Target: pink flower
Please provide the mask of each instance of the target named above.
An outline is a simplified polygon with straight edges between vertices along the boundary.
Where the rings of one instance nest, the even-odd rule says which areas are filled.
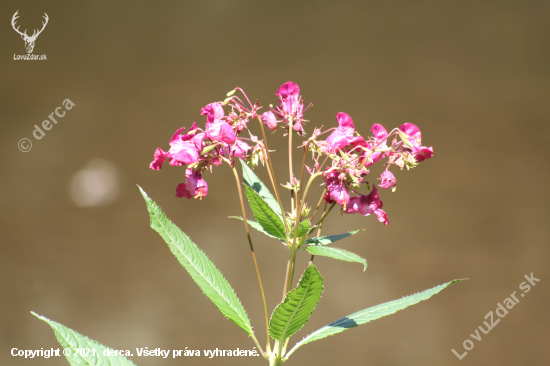
[[[215,102],[215,103],[208,104],[208,105],[201,109],[201,115],[207,115],[207,121],[208,123],[212,123],[216,122],[220,120],[224,117],[224,111],[222,105],[219,103]]]
[[[378,124],[373,124],[371,128],[373,135],[378,143],[379,143],[385,147],[388,134],[387,131],[382,125]]]
[[[298,85],[290,81],[281,86],[277,91],[276,94],[281,104],[273,110],[283,121],[287,126],[292,120],[292,126],[294,130],[302,136],[305,134],[303,128],[304,119],[303,118],[303,111],[304,113],[303,103],[299,94],[300,92]]]
[[[413,147],[414,156],[417,161],[420,162],[433,156],[433,148],[429,147],[421,146],[421,133],[419,128],[415,125],[411,123],[404,123],[399,128],[400,132],[405,135],[407,139]]]
[[[202,173],[199,171],[195,172],[191,169],[187,169],[185,176],[186,176],[186,183],[181,183],[177,186],[176,193],[176,197],[182,198],[183,197],[192,198],[196,198],[201,199],[207,195],[208,191],[208,186],[206,181],[202,177]]]
[[[234,147],[233,148],[233,156],[241,159],[245,160],[247,159],[249,154],[252,149],[250,145],[240,139],[237,139]]]
[[[325,202],[330,203],[336,202],[340,205],[345,209],[350,199],[349,192],[347,186],[340,180],[338,172],[332,171],[325,175],[324,176],[326,182],[327,192],[324,197]]]
[[[153,162],[150,163],[150,168],[154,170],[160,170],[162,167],[162,165],[169,156],[168,156],[167,152],[164,152],[161,148],[157,148],[157,149],[154,154],[154,158]]]
[[[388,134],[386,129],[382,125],[378,124],[373,124],[371,128],[374,138],[374,142],[367,142],[365,147],[367,148],[363,155],[363,159],[367,159],[367,162],[365,164],[365,168],[381,160],[385,157],[384,151],[388,149],[387,144],[387,138]]]
[[[203,147],[203,141],[206,136],[207,135],[203,132],[196,134],[191,140],[197,149],[197,150],[201,151]]]
[[[268,128],[272,131],[276,130],[277,126],[277,120],[275,115],[270,111],[263,113],[261,116],[262,123]]]
[[[381,181],[379,186],[384,189],[391,188],[395,187],[396,183],[396,179],[394,175],[389,170],[385,170],[382,174],[380,179]]]
[[[352,197],[349,201],[347,208],[344,209],[344,213],[351,214],[358,213],[364,216],[367,216],[374,213],[377,217],[378,221],[384,223],[386,226],[389,222],[386,213],[382,210],[383,202],[379,198],[377,189],[374,184],[372,191],[366,196],[363,195],[359,196]]]
[[[184,137],[180,132],[184,130],[184,126],[175,132],[169,143],[171,147],[168,153],[159,148],[155,151],[153,163],[152,161],[149,168],[156,170],[160,170],[165,160],[170,158],[170,166],[180,166],[197,162],[199,159],[199,152],[195,145],[192,141],[185,141]]]
[[[332,152],[338,149],[343,149],[351,143],[354,137],[354,124],[352,119],[347,113],[341,112],[336,115],[337,122],[338,120],[339,127],[335,130],[327,137],[326,141],[328,144],[328,150]]]
[[[299,98],[300,90],[298,85],[290,81],[285,83],[279,88],[275,94],[279,99],[281,103],[281,107],[285,114],[291,115],[298,109],[299,103]]]
[[[206,137],[213,140],[224,142],[228,144],[232,144],[235,142],[236,138],[235,132],[231,126],[226,122],[220,120],[213,123],[206,123]]]

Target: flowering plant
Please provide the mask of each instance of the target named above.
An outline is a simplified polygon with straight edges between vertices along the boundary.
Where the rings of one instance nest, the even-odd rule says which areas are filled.
[[[288,349],[290,337],[303,327],[314,310],[323,293],[323,279],[314,262],[314,256],[323,256],[345,261],[359,263],[366,269],[367,261],[355,253],[330,245],[360,231],[321,236],[323,222],[337,204],[343,214],[373,215],[384,225],[390,223],[377,188],[396,190],[396,178],[389,168],[410,169],[434,155],[432,147],[422,146],[421,133],[418,127],[410,122],[388,131],[380,123],[371,126],[372,136],[364,137],[356,129],[351,117],[342,111],[336,115],[337,126],[324,130],[317,128],[297,147],[303,150],[303,158],[299,177],[293,174],[293,138],[307,137],[304,113],[311,105],[305,107],[297,84],[288,81],[276,91],[279,104],[260,114],[258,102],[252,103],[240,87],[228,93],[227,99],[206,105],[200,112],[207,117],[203,128],[193,123],[189,129],[179,128],[169,141],[169,151],[157,148],[150,169],[160,170],[166,161],[172,166],[185,166],[185,181],[176,187],[176,197],[201,200],[208,196],[208,185],[203,173],[225,163],[233,170],[243,216],[233,217],[242,220],[257,274],[265,318],[266,343],[264,349],[256,336],[243,306],[229,283],[201,249],[184,233],[168,219],[158,205],[140,188],[148,209],[152,228],[160,234],[178,260],[205,294],[212,300],[221,313],[245,331],[255,343],[259,353],[273,365],[281,365],[301,346],[393,313],[430,297],[457,280],[451,281],[419,293],[362,310],[339,319],[313,332]],[[269,318],[258,264],[249,230],[250,227],[280,242],[288,253],[288,258],[281,301]],[[290,210],[285,210],[273,168],[264,126],[272,131],[283,130],[288,139],[289,179],[283,187],[290,191]],[[51,325],[64,347],[82,347],[82,342],[101,351],[107,348],[51,320],[41,317]],[[304,250],[311,254],[309,263],[294,289],[292,289],[297,252]],[[320,177],[324,189],[320,198],[309,205],[306,201],[311,184]],[[386,165],[377,185],[367,180],[370,166],[377,163]],[[267,169],[273,194],[252,170],[261,164]],[[104,353],[109,361],[123,364],[132,364],[124,355]],[[244,183],[244,192],[256,221],[247,220],[241,178]],[[261,138],[252,133],[250,123],[256,119],[259,123]],[[241,160],[242,172],[240,176],[235,165],[236,160]],[[80,364],[81,359],[68,357],[70,364]]]

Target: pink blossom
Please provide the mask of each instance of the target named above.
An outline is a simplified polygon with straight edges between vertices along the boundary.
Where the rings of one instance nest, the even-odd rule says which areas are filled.
[[[207,195],[208,191],[208,186],[206,181],[202,177],[202,173],[199,171],[195,172],[191,169],[187,169],[185,176],[186,176],[186,183],[181,183],[177,186],[176,193],[176,197],[196,198],[201,199]]]
[[[367,162],[365,164],[365,168],[381,160],[385,157],[384,151],[388,149],[387,144],[387,138],[388,134],[386,129],[382,125],[378,124],[373,124],[371,128],[374,138],[374,142],[367,142],[366,145],[361,145],[367,148],[363,155],[363,159],[367,159]]]
[[[226,122],[220,120],[213,123],[206,123],[206,137],[212,140],[220,141],[229,144],[234,144],[236,137],[235,132],[231,126]]]
[[[352,118],[347,114],[343,112],[339,112],[336,116],[337,122],[338,120],[339,127],[335,130],[327,137],[326,141],[328,144],[328,150],[332,152],[338,149],[343,149],[351,143],[353,139],[354,131],[354,124]]]
[[[303,118],[303,111],[304,113],[303,103],[299,94],[300,92],[298,85],[290,81],[281,86],[277,91],[276,94],[279,99],[280,104],[277,108],[273,110],[283,121],[287,126],[291,122],[294,130],[299,134],[303,136],[305,133],[303,129],[303,123],[305,122]]]
[[[261,116],[262,123],[272,131],[276,130],[277,126],[277,120],[275,115],[270,111],[263,113]]]
[[[346,208],[347,205],[350,199],[349,192],[347,187],[340,179],[340,175],[337,171],[333,171],[324,175],[325,180],[326,182],[327,192],[324,197],[325,202],[330,203],[336,202],[343,207]]]
[[[240,139],[237,139],[234,147],[233,148],[233,156],[244,160],[248,157],[249,154],[252,149],[250,145],[243,141],[239,138]]]
[[[388,134],[386,129],[381,125],[379,124],[373,124],[371,128],[373,135],[378,143],[380,143],[384,146],[386,146],[386,142]]]
[[[168,152],[171,158],[170,165],[173,166],[179,166],[191,164],[199,161],[199,157],[198,150],[192,142],[181,142],[172,146]]]
[[[165,160],[170,158],[170,166],[180,166],[197,162],[199,159],[199,153],[194,143],[190,141],[184,141],[184,136],[180,134],[184,130],[184,126],[175,132],[169,143],[171,147],[168,152],[165,152],[159,148],[155,151],[153,163],[152,161],[149,168],[156,170],[160,170]]]
[[[388,170],[385,170],[382,174],[380,179],[381,181],[379,185],[382,188],[386,189],[395,187],[396,183],[396,179],[392,172]]]
[[[164,152],[161,148],[157,148],[157,149],[154,154],[154,158],[153,162],[150,163],[150,168],[154,170],[160,170],[162,167],[162,165],[169,156],[167,152]]]
[[[374,184],[372,191],[366,196],[363,195],[350,198],[347,208],[344,209],[344,213],[351,214],[358,213],[364,216],[367,216],[371,214],[376,214],[378,221],[384,223],[386,226],[389,222],[386,213],[382,210],[383,202],[379,198],[377,189]]]
[[[433,148],[429,147],[421,146],[421,133],[419,128],[415,125],[411,123],[405,123],[400,126],[399,129],[406,137],[409,142],[412,146],[414,154],[415,159],[420,162],[433,156]]]
[[[208,105],[201,109],[201,115],[207,115],[207,121],[208,123],[212,123],[216,122],[220,120],[224,117],[224,111],[222,105],[219,103],[215,102],[215,103],[208,104]]]
[[[197,150],[201,151],[203,147],[203,141],[206,136],[207,135],[203,132],[196,134],[191,140],[197,149]]]
[[[288,115],[292,115],[298,108],[299,100],[300,89],[298,85],[290,81],[285,83],[279,88],[275,94],[279,99],[281,103],[282,110]]]

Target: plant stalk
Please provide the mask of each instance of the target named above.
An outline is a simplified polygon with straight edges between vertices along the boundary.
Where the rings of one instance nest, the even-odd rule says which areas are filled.
[[[247,221],[244,203],[240,181],[238,174],[235,167],[231,166],[233,172],[235,177],[242,211],[244,225],[248,240],[257,275],[261,293],[263,304],[265,317],[266,331],[266,350],[269,354],[270,350],[271,352],[269,332],[268,316],[265,297],[264,291],[256,258],[255,253],[250,234]],[[263,350],[256,340],[256,342],[258,347],[263,355]]]
[[[286,230],[290,230],[289,226],[287,222],[285,212],[282,203],[275,177],[268,146],[264,126],[259,115],[257,118],[259,122],[261,129],[263,139],[265,148],[264,153],[267,158],[268,168],[268,172],[270,179],[272,185],[275,192],[276,197],[281,210],[281,214],[282,214],[285,227]]]

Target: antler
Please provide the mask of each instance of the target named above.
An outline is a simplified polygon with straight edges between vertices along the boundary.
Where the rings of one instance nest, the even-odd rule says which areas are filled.
[[[16,20],[18,17],[18,9],[12,18],[12,19],[11,23],[14,30],[22,36],[24,36],[28,37],[25,29],[25,32],[23,33],[19,31],[19,25],[16,29]]]
[[[33,38],[37,38],[39,34],[43,31],[47,24],[49,19],[46,13],[45,14],[44,19],[45,17],[45,22],[41,23],[43,24],[43,26],[41,30],[37,32],[36,30],[34,31],[32,36],[30,37]]]
[[[42,22],[42,29],[39,30],[37,34],[36,31],[36,30],[33,32],[31,37],[29,38],[37,38],[40,33],[46,28],[46,24],[48,24],[48,14],[44,13],[44,18],[46,18],[46,23]]]

